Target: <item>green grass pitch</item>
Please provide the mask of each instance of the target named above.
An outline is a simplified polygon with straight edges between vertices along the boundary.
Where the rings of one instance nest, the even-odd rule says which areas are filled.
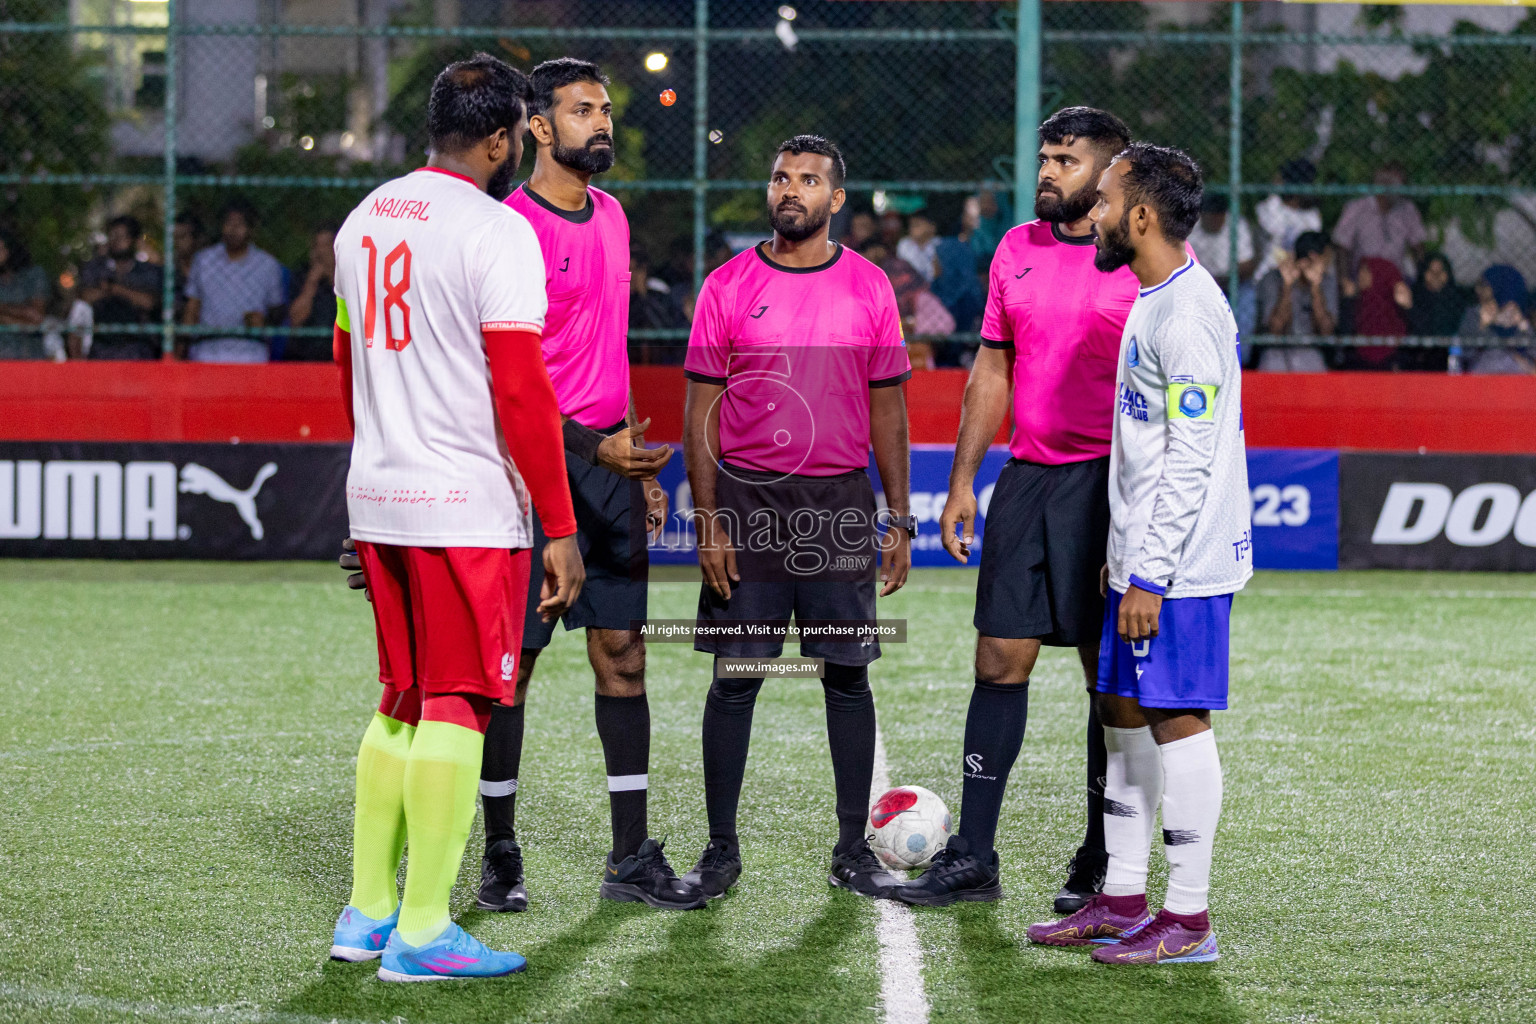
[[[741,819],[747,873],[738,893],[703,912],[667,915],[595,898],[609,828],[589,678],[578,637],[560,634],[533,681],[518,811],[533,906],[522,916],[473,912],[478,825],[453,902],[458,917],[483,939],[529,956],[527,975],[492,981],[387,987],[367,967],[326,961],[330,926],[348,895],[353,756],[377,692],[368,606],[328,566],[0,562],[0,1021],[60,1021],[703,1022],[876,1021],[881,997],[875,907],[824,882],[834,824],[820,692],[815,682],[771,682],[759,706]],[[1216,716],[1227,783],[1211,909],[1224,955],[1219,964],[1117,971],[1091,964],[1082,952],[1028,947],[1023,931],[1045,913],[1081,829],[1083,689],[1071,652],[1048,651],[1034,677],[1029,734],[1012,782],[1000,837],[1006,900],[915,914],[934,1022],[1455,1022],[1536,1020],[1536,961],[1527,944],[1536,906],[1529,872],[1536,801],[1529,783],[1536,729],[1531,667],[1536,586],[1529,577],[1413,574],[1261,574],[1235,603],[1232,711]],[[959,810],[959,743],[971,684],[972,576],[962,571],[920,571],[881,613],[911,620],[910,643],[892,647],[872,671],[893,782],[930,786]],[[681,868],[705,840],[698,733],[709,662],[681,644],[651,647],[652,824]],[[689,616],[698,584],[674,574],[652,586],[653,615]]]

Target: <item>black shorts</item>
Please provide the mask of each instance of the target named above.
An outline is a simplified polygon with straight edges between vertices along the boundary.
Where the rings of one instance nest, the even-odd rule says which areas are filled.
[[[575,603],[561,619],[567,630],[590,627],[628,631],[647,617],[648,560],[643,484],[583,461],[567,452],[566,465],[577,525],[577,539],[586,572],[586,581]],[[526,649],[542,649],[551,643],[555,623],[543,621],[537,612],[544,576],[542,556],[547,539],[535,512],[533,516],[534,540],[522,645]],[[602,432],[609,435],[624,427],[622,423]]]
[[[1048,646],[1099,645],[1104,604],[1099,588],[1100,571],[1105,563],[1110,517],[1108,498],[1109,458],[1047,466],[1010,458],[1001,472],[987,510],[980,563],[974,625],[981,635],[1010,639],[1033,638]]]
[[[879,639],[859,627],[876,621],[876,585],[879,569],[874,497],[870,479],[863,469],[826,478],[758,472],[728,465],[721,466],[716,488],[717,508],[728,518],[737,550],[738,580],[729,600],[722,599],[705,583],[698,602],[696,650],[721,656],[768,658],[782,655],[785,635],[791,616],[800,628],[824,633],[801,641],[801,656],[849,666],[867,665],[880,656]],[[705,636],[703,630],[747,623],[764,624],[769,628],[765,635]]]

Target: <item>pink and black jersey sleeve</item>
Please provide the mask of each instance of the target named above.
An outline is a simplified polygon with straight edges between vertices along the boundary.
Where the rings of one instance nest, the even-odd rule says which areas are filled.
[[[1003,275],[1005,271],[1005,249],[1001,244],[991,263],[985,310],[980,332],[981,344],[986,347],[1007,349],[1014,347],[1014,330],[1005,308],[1004,301]]]
[[[539,336],[543,333],[547,311],[544,261],[539,243],[526,219],[515,213],[494,218],[482,233],[475,254],[475,264],[472,269],[475,304],[483,331],[525,331]]]
[[[871,299],[874,333],[868,368],[868,381],[871,388],[896,386],[911,378],[912,370],[902,330],[900,314],[896,296],[888,278],[882,273],[877,272]]]
[[[728,323],[717,275],[711,275],[703,284],[696,304],[695,317],[692,325],[684,367],[685,377],[698,382],[723,386],[727,383],[730,349]]]

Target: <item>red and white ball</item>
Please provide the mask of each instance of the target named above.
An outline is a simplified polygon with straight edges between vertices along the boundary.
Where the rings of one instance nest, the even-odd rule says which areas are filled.
[[[871,847],[883,863],[895,871],[925,868],[936,853],[946,845],[952,826],[951,814],[941,797],[922,787],[904,786],[888,790],[876,800],[870,811],[869,822],[873,835]]]

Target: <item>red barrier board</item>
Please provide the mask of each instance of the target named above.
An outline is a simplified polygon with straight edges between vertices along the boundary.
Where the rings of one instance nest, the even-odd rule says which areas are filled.
[[[351,438],[341,403],[337,368],[328,364],[216,365],[170,362],[162,363],[94,362],[57,363],[0,362],[0,440],[174,441],[337,441]]]
[[[50,363],[0,362],[0,440],[197,441],[297,442],[346,440],[349,435],[341,408],[335,367],[324,364],[225,366],[182,363]],[[1407,451],[1536,453],[1536,376],[1451,376],[1408,374],[1338,373],[1318,375],[1249,374],[1243,379],[1247,442],[1254,447],[1309,447]],[[954,443],[966,379],[963,370],[917,372],[906,388],[914,443]],[[631,375],[639,415],[651,417],[650,441],[681,441],[686,384],[679,366],[636,366]],[[997,438],[1006,443],[1006,427]]]

